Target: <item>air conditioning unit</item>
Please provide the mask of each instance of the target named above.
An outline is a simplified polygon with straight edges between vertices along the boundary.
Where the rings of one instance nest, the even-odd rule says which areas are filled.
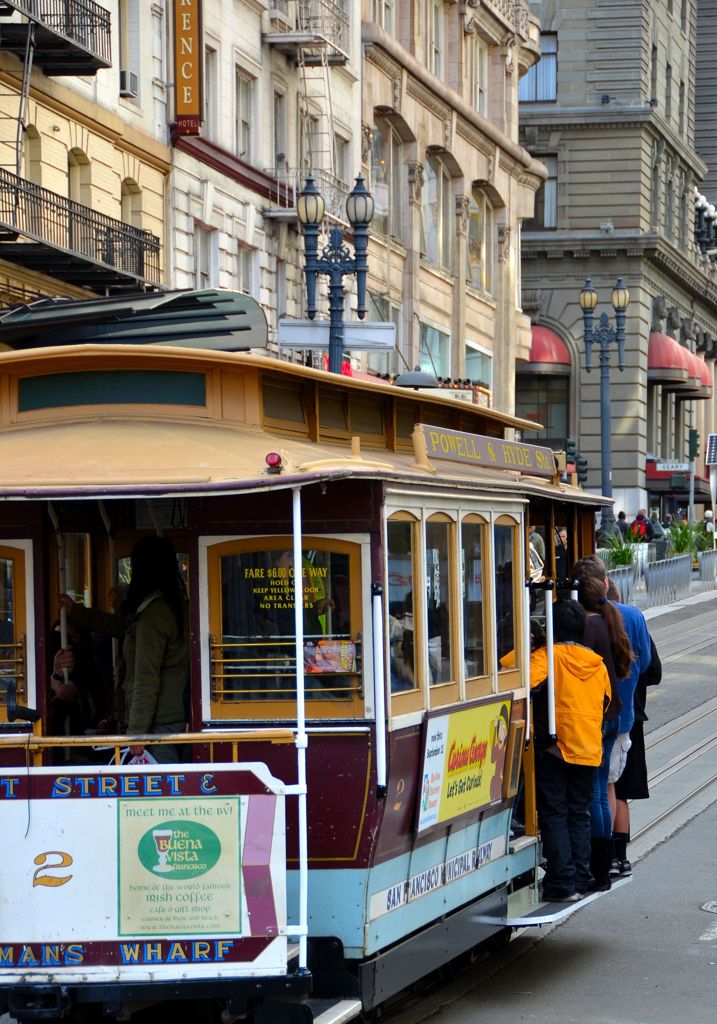
[[[122,68],[119,73],[119,94],[123,97],[137,97],[139,93],[138,86],[138,77],[136,73]]]

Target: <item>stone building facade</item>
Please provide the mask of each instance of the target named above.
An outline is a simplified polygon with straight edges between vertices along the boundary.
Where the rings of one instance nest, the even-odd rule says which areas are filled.
[[[568,5],[542,0],[529,5],[541,24],[542,61],[521,82],[520,141],[547,166],[548,179],[538,195],[534,217],[523,225],[523,296],[534,323],[553,337],[558,355],[546,356],[543,333],[530,360],[518,369],[516,412],[549,424],[544,434],[559,448],[572,435],[588,460],[590,488],[601,487],[599,372],[586,373],[579,292],[588,277],[601,300],[596,312],[612,311],[609,297],[619,275],[631,292],[626,322],[625,369],[619,373],[615,348],[611,357],[611,419],[613,496],[629,517],[646,504],[663,512],[687,504],[686,477],[668,465],[687,463],[689,429],[697,429],[703,441],[717,423],[712,387],[717,353],[717,274],[703,211],[712,200],[700,196],[709,168],[698,151],[696,132],[706,75],[714,74],[707,61],[700,61],[697,40],[706,27],[705,5],[691,0],[630,0],[618,5],[579,0]],[[697,502],[704,501],[708,491],[703,461],[698,463]]]
[[[531,214],[535,190],[542,181],[543,168],[518,143],[518,80],[536,60],[537,26],[524,4],[493,0],[478,4],[455,5],[429,0],[393,3],[365,0],[363,7],[363,167],[378,205],[370,240],[370,289],[375,317],[392,318],[397,322],[400,354],[383,367],[396,371],[417,364],[443,379],[481,381],[499,407],[513,410],[515,357],[528,356],[529,320],[520,307],[520,221]]]
[[[59,17],[60,5],[41,5],[19,0],[4,5],[0,18],[0,296],[3,306],[44,296],[92,297],[116,291],[159,287],[166,277],[163,264],[166,184],[172,160],[168,142],[164,78],[166,37],[163,7],[134,0],[66,0]]]

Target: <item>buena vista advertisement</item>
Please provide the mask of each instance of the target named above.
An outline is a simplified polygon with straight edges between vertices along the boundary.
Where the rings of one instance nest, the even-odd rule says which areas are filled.
[[[501,799],[511,712],[511,698],[507,696],[464,707],[459,710],[428,715],[424,725],[423,767],[420,784],[417,831],[421,832]]]

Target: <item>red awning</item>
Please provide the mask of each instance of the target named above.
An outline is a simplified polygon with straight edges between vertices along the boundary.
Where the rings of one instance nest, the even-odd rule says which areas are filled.
[[[652,332],[649,339],[648,354],[648,380],[655,383],[660,383],[668,390],[676,390],[690,386],[689,378],[690,376],[686,350],[673,338],[661,332]]]
[[[648,356],[648,378],[650,382],[662,384],[664,390],[677,392],[681,398],[698,400],[711,397],[713,384],[710,370],[703,358],[691,352],[668,335],[658,332],[652,332],[649,339]]]
[[[545,326],[536,325],[532,327],[532,343],[528,362],[520,364],[517,368],[518,373],[534,373],[569,374],[572,364],[570,352],[566,344],[558,334]]]

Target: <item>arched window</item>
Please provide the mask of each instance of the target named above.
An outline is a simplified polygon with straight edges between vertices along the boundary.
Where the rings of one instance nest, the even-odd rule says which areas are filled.
[[[424,183],[422,194],[422,252],[430,263],[447,269],[451,267],[453,244],[453,221],[451,177],[447,168],[439,156],[430,155],[426,161]]]
[[[122,181],[121,188],[121,218],[123,222],[137,228],[142,228],[142,192],[135,179],[127,178]]]
[[[88,207],[92,206],[91,195],[91,165],[87,156],[81,149],[74,148],[68,152],[68,197],[73,201]]]
[[[36,185],[42,185],[42,162],[41,139],[37,128],[33,125],[28,125],[25,135],[24,152],[24,176],[26,180]]]
[[[374,125],[372,132],[371,173],[371,189],[375,202],[375,210],[371,229],[382,234],[400,238],[402,234],[402,201],[403,149],[401,140],[394,128],[387,121],[383,120]]]
[[[468,283],[473,287],[489,294],[492,292],[492,276],[494,257],[494,244],[495,226],[493,205],[481,189],[473,189],[470,202],[468,244]]]

